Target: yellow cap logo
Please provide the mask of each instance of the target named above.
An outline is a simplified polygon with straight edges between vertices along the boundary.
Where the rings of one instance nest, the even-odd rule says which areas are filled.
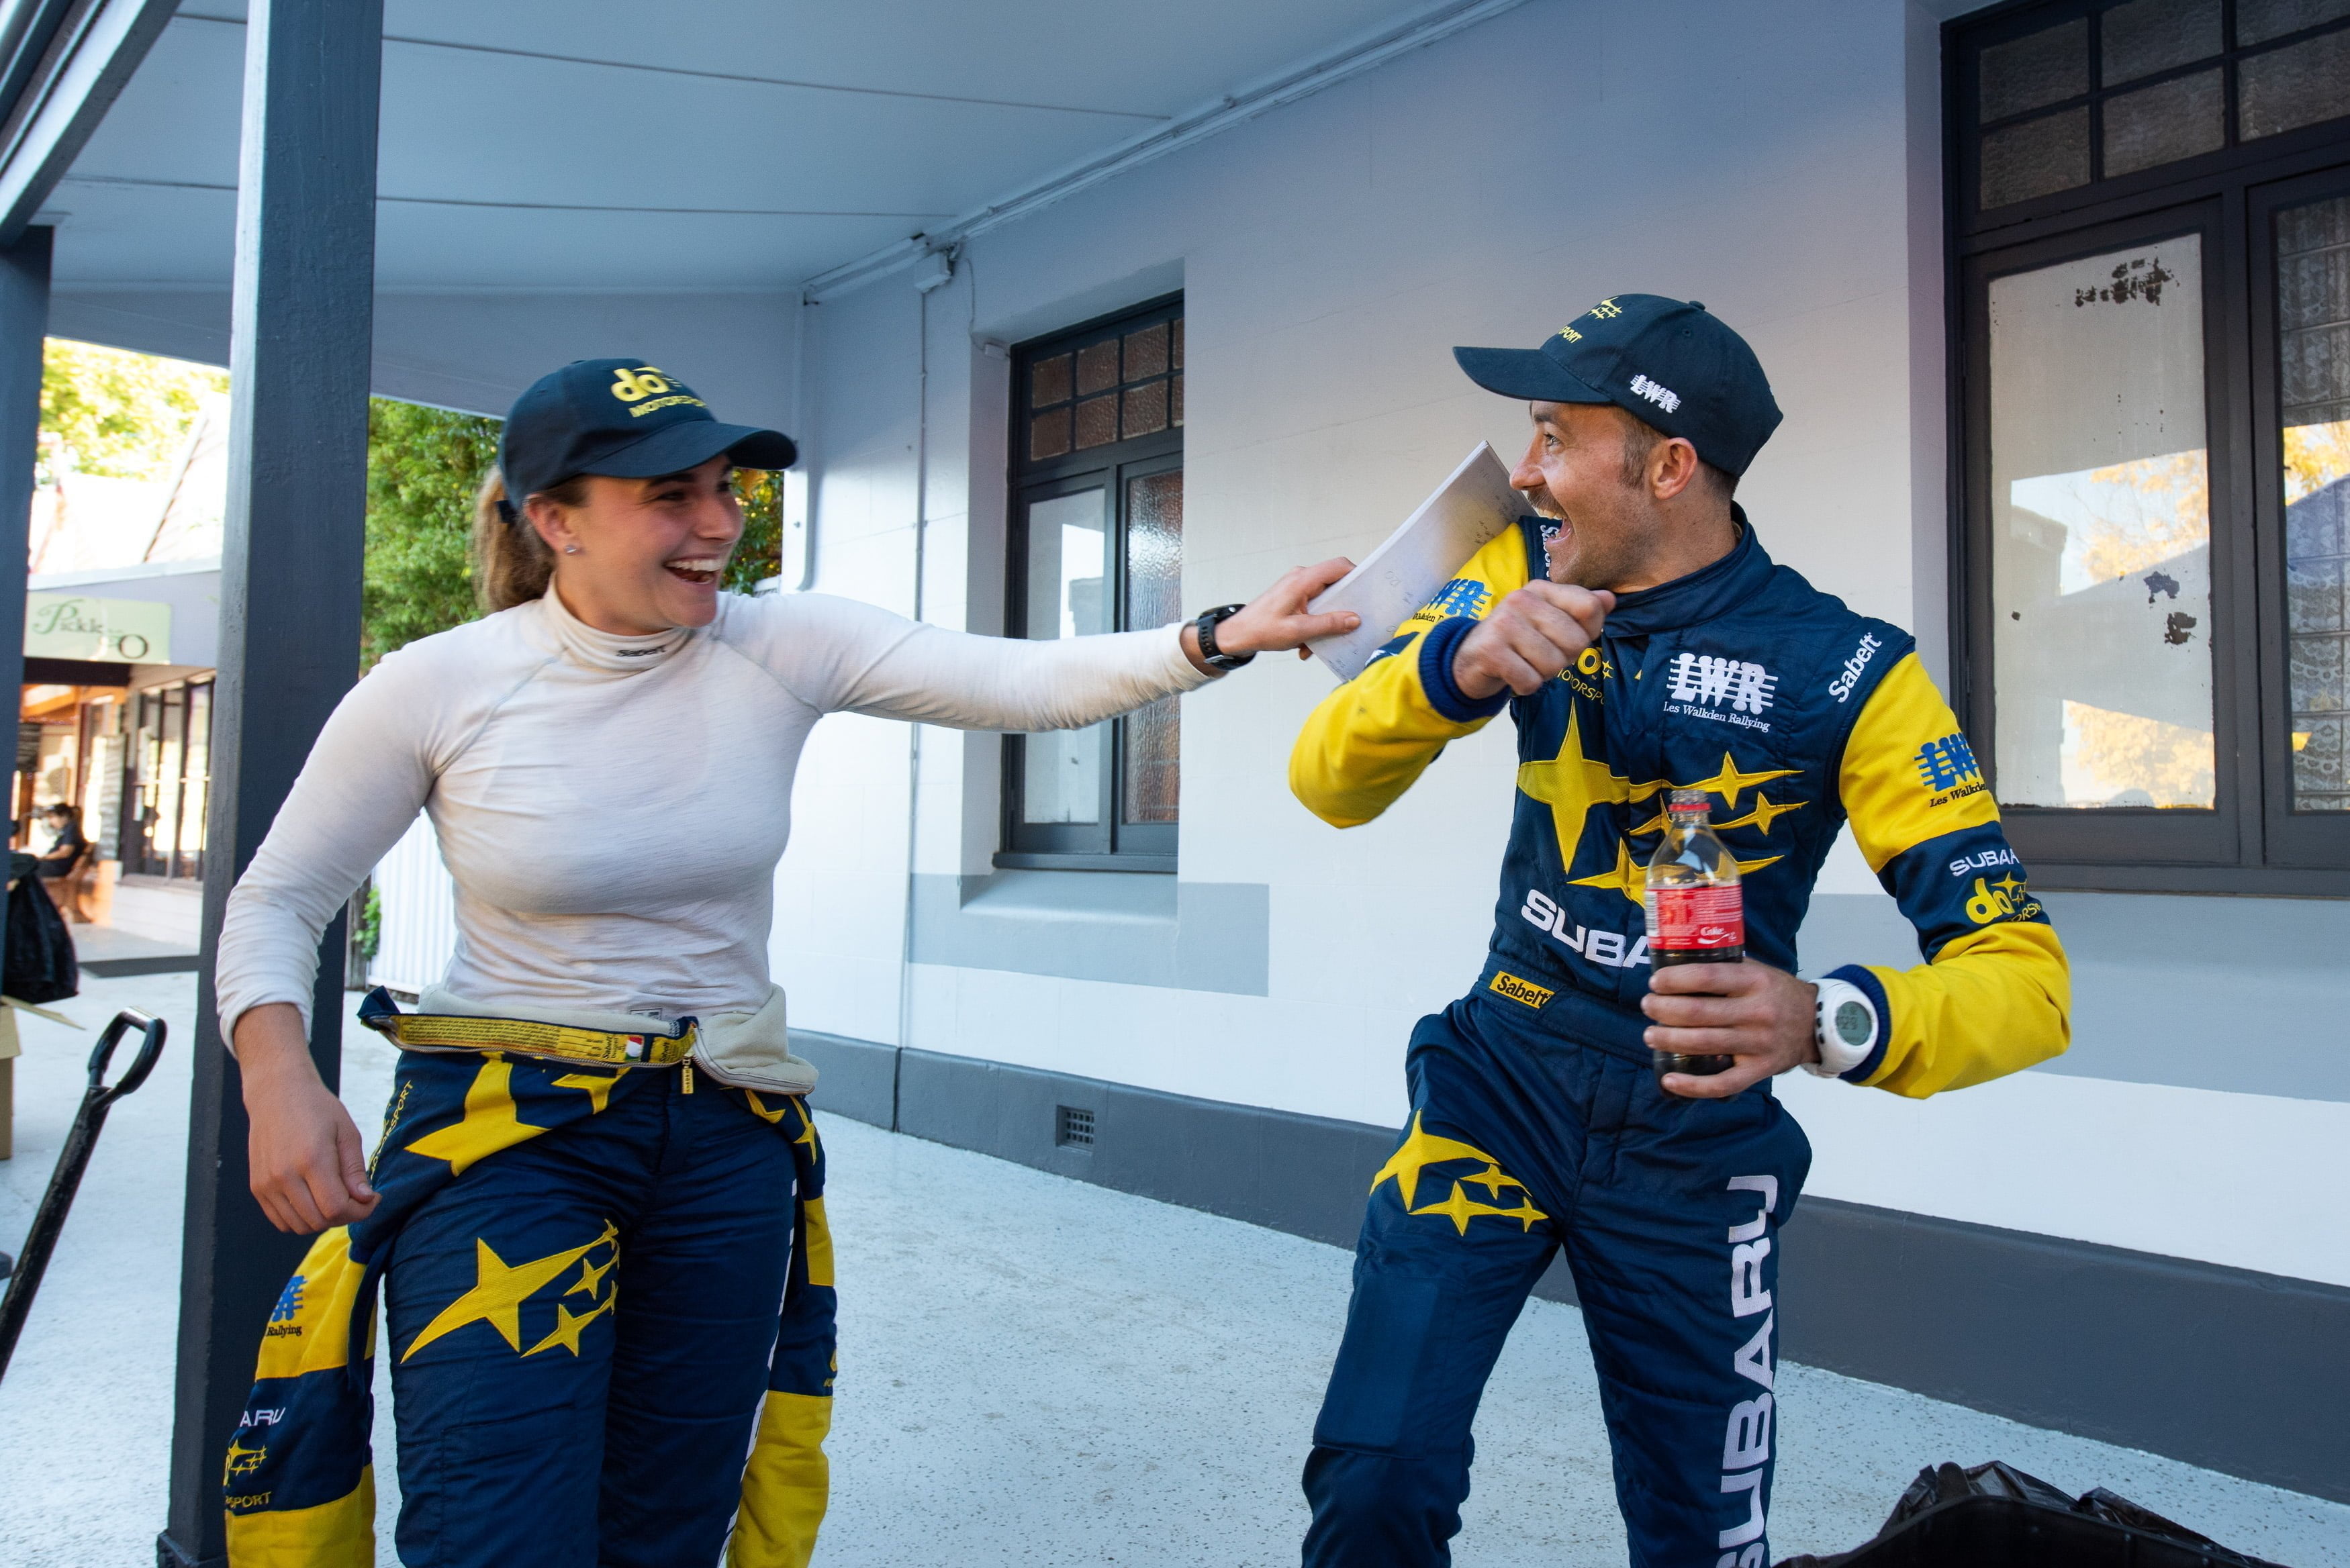
[[[632,369],[623,369],[616,371],[611,391],[616,398],[625,402],[634,403],[651,396],[671,391],[672,384],[663,372],[653,367],[646,366]]]

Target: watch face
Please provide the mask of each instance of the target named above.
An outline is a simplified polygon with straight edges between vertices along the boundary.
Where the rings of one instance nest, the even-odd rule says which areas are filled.
[[[1832,1020],[1832,1026],[1837,1037],[1847,1045],[1856,1047],[1867,1044],[1874,1033],[1874,1023],[1868,1009],[1859,1002],[1846,999],[1835,1008]]]

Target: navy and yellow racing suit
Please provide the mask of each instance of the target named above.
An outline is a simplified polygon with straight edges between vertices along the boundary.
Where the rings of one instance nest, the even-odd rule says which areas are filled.
[[[1776,1331],[1774,1242],[1809,1168],[1809,1143],[1762,1083],[1726,1101],[1668,1096],[1650,1075],[1640,1003],[1648,983],[1642,887],[1671,788],[1702,788],[1742,873],[1748,956],[1790,971],[1815,877],[1843,826],[1917,931],[1925,964],[1905,971],[1852,965],[1831,971],[1869,995],[1880,1023],[1877,1049],[1844,1077],[1912,1097],[1985,1081],[2063,1051],[2068,1037],[2069,977],[2062,949],[2006,838],[1968,743],[1903,631],[1856,613],[1768,557],[1740,511],[1738,545],[1721,560],[1665,586],[1620,596],[1597,644],[1533,697],[1469,698],[1452,680],[1459,642],[1503,597],[1544,573],[1544,523],[1529,517],[1499,536],[1308,720],[1291,758],[1292,790],[1319,817],[1342,828],[1372,820],[1410,786],[1444,747],[1509,707],[1518,732],[1517,794],[1490,954],[1469,995],[1416,1027],[1406,1063],[1412,1115],[1396,1153],[1375,1176],[1357,1254],[1354,1298],[1307,1468],[1309,1565],[1442,1563],[1467,1492],[1473,1412],[1508,1329],[1556,1251],[1566,1252],[1594,1351],[1634,1564],[1751,1568],[1766,1563]]]

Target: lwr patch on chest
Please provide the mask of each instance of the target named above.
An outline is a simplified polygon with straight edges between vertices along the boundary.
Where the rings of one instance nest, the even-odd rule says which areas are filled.
[[[1660,711],[1669,717],[1770,734],[1773,726],[1773,711],[1779,701],[1780,675],[1760,659],[1735,650],[1711,651],[1685,649],[1674,654],[1661,671],[1664,684]]]

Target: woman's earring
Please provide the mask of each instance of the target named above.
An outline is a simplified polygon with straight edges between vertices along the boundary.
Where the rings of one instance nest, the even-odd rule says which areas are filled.
[[[580,553],[580,547],[576,545],[571,545],[565,547],[565,553],[570,555],[576,555]]]

